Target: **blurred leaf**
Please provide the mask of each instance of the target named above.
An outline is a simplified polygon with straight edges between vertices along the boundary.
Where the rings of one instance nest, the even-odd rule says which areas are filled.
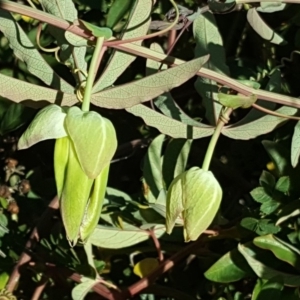
[[[84,277],[80,279],[82,282],[75,286],[72,291],[72,299],[75,300],[81,300],[85,299],[85,297],[93,287],[94,286],[99,282],[96,280]]]
[[[210,57],[208,61],[204,66],[209,69],[224,75],[229,75],[229,70],[225,62],[225,51],[224,51],[222,38],[220,34],[213,14],[207,11],[206,13],[200,14],[193,23],[193,31],[196,44],[195,53],[195,57],[201,57],[209,53]],[[214,101],[218,101],[215,96],[218,92],[218,85],[213,81],[199,76],[195,83],[195,87],[198,93],[202,96],[202,100],[206,109],[206,116],[211,125],[216,125],[220,112],[222,106]]]
[[[171,118],[165,116],[143,105],[135,105],[135,106],[125,109],[134,115],[142,118],[146,124],[152,127],[156,128],[162,133],[174,138],[196,139],[205,137],[210,136],[213,132],[214,128],[204,124],[200,127],[192,126],[187,125]]]
[[[149,239],[149,233],[145,230],[132,226],[130,228],[122,229],[98,225],[90,237],[90,240],[93,245],[104,248],[118,249],[131,246],[140,243]],[[156,235],[158,239],[161,236],[165,233],[165,225],[157,225],[153,224],[155,236]],[[148,224],[149,226],[152,224]]]
[[[276,180],[275,178],[270,172],[263,170],[261,175],[259,179],[260,186],[261,185],[264,189],[268,189],[273,190],[274,186],[275,188]]]
[[[300,276],[298,275],[294,275],[282,272],[267,266],[255,258],[255,254],[254,250],[247,245],[238,244],[238,249],[241,254],[242,254],[258,277],[262,278],[263,279],[271,279],[276,276],[280,277],[283,281],[284,284],[288,286],[299,286],[300,284]]]
[[[278,300],[284,299],[282,297],[282,293],[281,293],[283,289],[284,288],[283,283],[280,277],[275,277],[268,280],[262,280],[258,278],[257,282],[254,288],[253,293],[251,300],[263,300],[267,299]]]
[[[122,19],[129,10],[131,8],[133,1],[131,0],[115,0],[111,6],[108,12],[106,21],[106,25],[112,29],[113,29],[118,22],[122,20]]]
[[[112,88],[103,91],[92,95],[91,102],[95,105],[106,108],[120,109],[132,107],[133,106],[150,100],[180,85],[185,82],[196,74],[204,63],[208,60],[208,56],[203,56],[203,57],[192,60],[188,62],[152,75],[146,77],[142,79],[138,80]]]
[[[31,120],[35,112],[33,109],[26,107],[21,104],[17,103],[11,103],[11,104],[6,111],[6,112],[0,123],[0,134],[3,135],[15,130],[25,124]]]
[[[207,279],[215,282],[224,283],[229,283],[234,282],[253,275],[253,271],[252,270],[243,256],[239,253],[237,249],[233,249],[225,254],[206,271],[204,275]]]
[[[63,137],[67,135],[67,134],[64,128],[64,122],[66,115],[65,110],[59,106],[52,104],[39,111],[31,123],[23,134],[20,138],[18,144],[18,149],[24,149],[28,148],[37,143],[44,140],[51,139],[55,139]]]
[[[10,277],[8,273],[4,272],[1,272],[0,277],[0,290],[4,289]]]
[[[159,266],[159,263],[157,259],[153,258],[145,258],[134,265],[133,272],[133,273],[141,278],[147,277],[147,276]]]
[[[280,231],[280,227],[276,226],[273,222],[268,219],[263,219],[259,220],[251,217],[245,217],[247,218],[243,218],[240,223],[240,226],[244,228],[254,232],[258,234],[259,235],[274,234],[279,232]]]
[[[247,15],[247,19],[252,28],[264,39],[278,45],[284,43],[284,39],[281,37],[270,28],[262,19],[255,8],[252,8],[248,10]]]
[[[296,253],[289,248],[273,237],[273,235],[265,235],[267,236],[262,236],[254,238],[253,243],[258,247],[266,250],[270,250],[277,258],[291,265],[297,269],[298,270],[300,270],[300,255]]]
[[[19,25],[14,19],[10,13],[4,10],[0,10],[0,29],[9,41],[9,45],[13,50],[16,57],[22,61],[24,61],[28,69],[28,71],[44,82],[49,86],[56,88],[62,92],[73,93],[74,89],[73,87],[57,75],[50,66],[46,63],[44,59],[31,42],[23,30]]]
[[[286,205],[282,208],[281,209],[279,216],[279,218],[276,223],[276,225],[279,225],[284,222],[290,219],[299,215],[300,215],[300,210],[299,208],[300,202],[298,199]]]
[[[282,1],[280,0],[281,1],[265,2],[260,2],[260,7],[257,8],[257,11],[264,13],[271,13],[284,10],[285,6],[286,8],[286,3],[282,3]]]
[[[236,4],[236,1],[234,0],[227,0],[223,2],[218,1],[214,0],[209,0],[208,3],[208,5],[211,11],[215,13],[219,13],[219,14],[227,12],[225,13],[227,13],[235,8]]]
[[[287,149],[277,142],[270,141],[266,140],[263,140],[262,143],[264,147],[272,161],[275,165],[278,172],[279,176],[287,175],[291,174],[292,170],[293,170],[290,163],[289,157],[289,153]]]
[[[131,9],[131,11],[128,22],[123,30],[123,34],[119,38],[124,40],[143,36],[147,34],[151,20],[150,21],[150,16],[152,8],[153,0],[144,0],[142,1],[135,1],[134,5]],[[99,79],[94,84],[92,92],[96,93],[106,88],[111,86],[117,79],[128,67],[136,58],[136,56],[122,52],[114,49],[107,64]],[[140,40],[132,43],[140,46],[143,40]]]
[[[284,177],[280,177],[277,182],[275,188],[276,190],[281,192],[286,193],[289,191],[290,187],[290,180],[289,176],[282,176]]]

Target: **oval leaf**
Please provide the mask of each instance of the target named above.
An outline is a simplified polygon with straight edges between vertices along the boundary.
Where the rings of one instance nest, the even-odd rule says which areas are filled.
[[[73,287],[72,294],[72,299],[75,300],[83,300],[87,294],[98,282],[98,281],[93,279],[87,278],[82,278],[81,280],[83,281],[74,288]]]
[[[74,144],[75,150],[82,168],[89,178],[95,179],[100,173],[110,162],[117,148],[117,141],[115,129],[110,121],[99,114],[95,112],[83,112],[77,107],[71,107],[69,110],[65,120],[65,128]]]
[[[300,256],[289,248],[280,242],[279,240],[275,239],[273,235],[268,235],[264,236],[256,237],[253,241],[254,245],[255,245],[260,248],[264,249],[269,250],[279,259],[293,266],[299,270],[300,270]]]
[[[251,248],[246,245],[239,244],[238,247],[239,252],[242,254],[258,277],[259,277],[263,279],[271,279],[276,276],[277,276],[281,277],[285,285],[290,286],[299,286],[300,284],[300,276],[298,275],[294,275],[281,272],[267,266],[255,258],[255,253]]]
[[[108,13],[106,20],[106,25],[111,28],[113,29],[116,24],[120,21],[121,21],[125,14],[127,13],[131,6],[133,2],[132,0],[115,0],[111,6]]]
[[[146,231],[134,226],[132,226],[122,229],[98,225],[92,234],[89,239],[92,244],[99,247],[113,249],[118,249],[131,246],[140,243],[149,239],[149,233]],[[153,225],[154,232],[157,238],[161,237],[165,232],[165,225]]]
[[[228,283],[238,281],[254,273],[243,256],[239,253],[237,249],[233,249],[235,250],[230,251],[224,255],[205,272],[204,274],[207,279],[215,282],[224,283]]]
[[[146,258],[140,261],[136,264],[135,265],[132,272],[141,278],[147,277],[148,273],[149,274],[156,269],[159,265],[159,263],[157,259],[153,258]]]
[[[167,194],[167,204],[166,223],[167,233],[171,233],[177,218],[181,213],[184,221],[184,237],[186,242],[197,239],[205,229],[206,230],[213,220],[220,206],[222,195],[222,190],[218,182],[215,178],[212,172],[203,170],[197,167],[194,167],[176,177],[171,184]]]
[[[53,104],[46,107],[39,112],[26,130],[21,137],[18,143],[18,149],[25,149],[41,141],[49,139],[56,139],[61,138],[67,135],[63,125],[66,115],[64,109],[59,106]]]

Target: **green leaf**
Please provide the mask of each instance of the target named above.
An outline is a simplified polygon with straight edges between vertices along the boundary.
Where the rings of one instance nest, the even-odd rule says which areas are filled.
[[[135,106],[125,109],[134,115],[142,118],[146,124],[153,127],[158,129],[162,133],[174,138],[196,139],[205,137],[209,136],[213,133],[214,129],[213,127],[204,124],[200,127],[192,126],[187,125],[171,118],[165,116],[143,105],[135,105]]]
[[[273,198],[268,194],[266,192],[264,188],[262,187],[258,187],[254,189],[250,192],[250,193],[253,198],[256,202],[263,203],[267,202],[272,201]]]
[[[286,7],[286,3],[282,3],[282,1],[274,1],[272,2],[260,2],[260,7],[257,8],[257,11],[265,13],[271,13],[279,11],[281,11]]]
[[[285,285],[290,286],[299,286],[300,284],[300,276],[298,275],[294,275],[278,271],[268,266],[267,266],[255,258],[255,252],[253,249],[246,245],[239,244],[238,247],[239,252],[242,254],[258,277],[265,279],[271,279],[275,277],[275,276],[279,276],[283,281]]]
[[[170,92],[167,92],[160,96],[156,99],[154,101],[155,106],[160,109],[161,112],[166,116],[182,122],[188,125],[195,126],[201,126],[201,123],[198,122],[186,115],[176,103],[173,98]],[[147,64],[146,74],[149,75],[155,74],[159,69],[162,63],[148,59]],[[164,53],[163,49],[160,45],[156,43],[151,43],[150,49],[157,52]],[[163,64],[161,70],[167,69],[167,65]]]
[[[116,228],[98,225],[90,237],[90,240],[93,245],[104,248],[115,249],[119,249],[135,245],[149,239],[149,234],[147,230],[143,229],[143,227],[139,228],[134,226],[128,226],[127,228],[123,229]],[[165,225],[158,225],[152,224],[154,228],[154,232],[157,238],[161,237],[165,232]],[[151,226],[151,224],[146,225]]]
[[[98,280],[97,280],[84,277],[80,279],[82,282],[75,286],[72,291],[72,299],[75,300],[84,300],[89,291],[98,283]]]
[[[11,104],[6,111],[6,112],[0,123],[0,134],[3,135],[15,130],[31,120],[35,112],[33,109],[26,107],[19,103],[11,103]]]
[[[57,102],[61,102],[61,105],[71,106],[78,102],[76,95],[63,93],[61,91],[40,86],[23,81],[1,74],[0,75],[0,96],[4,97],[13,101],[18,102],[29,99],[33,101],[40,101],[44,100],[52,103]]]
[[[256,284],[254,288],[251,300],[263,300],[267,299],[278,300],[284,299],[286,298],[282,298],[282,291],[284,286],[280,277],[275,277],[268,280],[264,280],[258,279]]]
[[[284,222],[290,219],[299,215],[300,215],[300,211],[299,207],[300,205],[300,201],[298,200],[296,200],[286,205],[282,208],[281,209],[279,216],[280,218],[277,220],[276,225],[279,225]]]
[[[150,21],[150,16],[152,8],[153,2],[152,0],[144,0],[142,1],[135,1],[135,3],[131,10],[128,23],[123,30],[124,33],[119,37],[123,40],[143,36],[147,34],[151,20]],[[136,56],[122,52],[114,49],[106,66],[99,79],[94,84],[92,92],[96,93],[106,88],[111,86],[117,79],[128,67],[136,58]],[[140,40],[132,43],[140,46],[143,40]]]
[[[263,236],[257,237],[253,240],[254,245],[255,245],[260,248],[271,251],[277,258],[291,265],[297,269],[298,270],[300,270],[300,255],[296,253],[289,248],[283,244],[278,240],[274,238],[274,236],[270,234],[270,235]]]
[[[270,91],[276,93],[280,93],[281,91],[281,74],[280,70],[276,69],[272,74],[265,88],[265,90]],[[245,125],[256,120],[257,120],[262,117],[266,116],[266,113],[254,108],[252,108],[248,114],[246,116],[236,123],[235,123],[233,128],[237,128],[242,125]],[[271,102],[269,101],[257,100],[256,104],[264,108],[274,111],[276,107],[276,103]],[[243,81],[238,80],[249,87],[250,83],[252,87],[256,89],[259,87],[253,85],[257,84],[257,83],[253,81],[248,81],[242,80]],[[273,118],[276,122],[277,118],[273,116]],[[240,135],[242,136],[242,132]],[[231,128],[233,127],[228,127]]]
[[[64,109],[56,105],[53,104],[46,107],[39,112],[23,134],[20,139],[18,143],[18,149],[24,149],[28,148],[37,143],[44,140],[51,139],[57,139],[66,136],[67,134],[64,128],[64,122],[66,114]]]
[[[83,71],[87,71],[87,64],[85,60],[86,51],[86,47],[73,47],[72,43],[69,43],[65,36],[67,36],[71,39],[78,36],[70,32],[61,29],[54,26],[48,25],[48,29],[51,34],[56,40],[60,47],[59,56],[61,61],[64,62],[71,63],[73,69],[79,69]],[[55,16],[63,19],[68,21],[72,23],[78,19],[78,14],[75,6],[72,0],[66,0],[62,1],[58,0],[41,0],[39,1],[45,11]]]
[[[278,45],[284,43],[284,39],[281,37],[270,28],[262,19],[255,8],[252,8],[248,10],[247,15],[247,19],[252,28],[264,39]]]
[[[270,172],[263,170],[263,171],[259,179],[259,182],[262,187],[268,190],[272,191],[274,188],[276,183],[276,179],[275,178]]]
[[[241,125],[237,124],[230,126],[228,126],[222,130],[222,134],[230,138],[242,140],[248,140],[256,137],[260,135],[265,134],[274,130],[278,125],[287,121],[287,119],[282,117],[277,117],[270,115],[265,115],[265,116],[251,122],[247,123]],[[296,114],[297,110],[296,108],[288,107],[284,106],[275,111],[278,113],[291,116]]]
[[[237,249],[233,249],[225,254],[206,271],[204,275],[207,279],[215,282],[224,283],[229,283],[233,282],[238,281],[246,277],[253,275],[253,271],[252,270],[243,256],[239,253]]]
[[[246,96],[240,95],[231,95],[222,93],[218,93],[218,99],[220,103],[224,106],[229,107],[234,109],[241,108],[248,108],[252,106],[252,104],[256,102],[257,98],[257,96],[255,95]]]
[[[112,29],[113,29],[118,22],[122,20],[122,19],[129,10],[131,8],[133,1],[131,0],[115,0],[111,6],[107,15],[106,21],[106,25]]]
[[[256,233],[259,235],[274,234],[279,232],[281,228],[275,225],[268,219],[263,219],[259,220],[251,217],[246,217],[245,219],[244,217],[240,223],[240,226]]]
[[[165,135],[161,134],[154,139],[150,145],[146,154],[144,161],[143,170],[143,174],[145,181],[149,188],[149,192],[144,197],[150,202],[155,202],[161,190],[164,189],[164,183],[162,173],[162,151],[163,143],[165,139]],[[154,197],[154,199],[150,198]]]
[[[281,192],[286,193],[290,190],[290,180],[289,176],[282,176],[284,177],[280,177],[277,182],[275,188],[276,190]]]
[[[167,198],[167,206],[166,223],[167,233],[171,233],[177,218],[181,213],[184,221],[184,237],[186,242],[197,239],[208,227],[212,222],[219,208],[222,197],[222,190],[218,182],[215,178],[212,172],[203,170],[197,167],[194,167],[189,170],[181,174],[175,178],[168,189]]]
[[[98,38],[98,37],[102,37],[106,40],[110,39],[112,37],[113,33],[111,29],[107,27],[101,27],[97,26],[85,21],[81,20],[80,19],[80,23],[82,23],[86,29],[88,29],[93,35],[94,36]]]
[[[294,131],[292,139],[291,150],[291,163],[294,168],[297,166],[300,154],[300,121],[298,121],[294,128]]]
[[[47,85],[57,89],[63,92],[69,93],[73,93],[74,89],[72,86],[58,76],[53,70],[45,61],[38,51],[36,49],[23,30],[19,25],[14,19],[11,14],[4,10],[0,10],[0,28],[1,32],[5,35],[9,42],[10,47],[12,48],[16,57],[22,61],[24,61],[28,69],[28,71],[47,84]]]
[[[144,78],[131,83],[118,86],[93,95],[92,96],[91,102],[95,105],[107,108],[119,109],[128,108],[141,103],[148,101],[169,90],[180,85],[185,82],[196,74],[204,63],[208,60],[208,55],[200,58],[192,60],[188,62]]]
[[[193,119],[184,113],[184,112],[176,103],[173,99],[171,93],[168,92],[163,95],[159,96],[154,102],[155,106],[166,116],[179,121],[187,125],[199,127],[203,126],[203,124]]]
[[[196,57],[200,57],[209,53],[210,57],[208,61],[204,66],[209,69],[217,72],[220,74],[229,75],[229,70],[225,62],[225,51],[224,51],[222,38],[220,34],[213,14],[207,11],[206,13],[200,14],[193,23],[193,32],[196,43],[195,54]],[[206,109],[206,116],[210,123],[210,124],[215,125],[219,117],[220,112],[222,105],[213,101],[217,101],[216,95],[219,89],[215,81],[202,77],[198,77],[195,83],[195,87],[197,91],[202,97],[204,105]]]
[[[279,208],[280,204],[279,202],[272,200],[265,202],[261,205],[260,210],[263,213],[267,215],[271,214],[277,210]]]
[[[219,13],[219,14],[227,12],[225,13],[227,13],[233,9],[234,9],[236,5],[236,1],[234,0],[227,0],[223,2],[221,2],[214,0],[212,0],[208,2],[208,5],[211,11],[215,13]]]
[[[83,112],[77,107],[73,107],[68,110],[65,120],[65,128],[73,143],[81,166],[88,177],[93,179],[97,177],[100,173],[110,162],[117,148],[117,142],[116,133],[112,123],[108,119],[104,118],[99,114],[91,111],[87,112]]]
[[[270,141],[266,140],[263,140],[262,143],[269,156],[274,164],[275,164],[277,172],[278,172],[279,176],[288,175],[292,173],[292,167],[290,163],[289,156],[289,152],[287,149],[277,142]]]
[[[167,189],[171,183],[173,179],[185,171],[187,163],[187,161],[190,151],[192,140],[176,139],[172,139],[168,144],[164,155],[162,168],[163,176],[165,183]]]

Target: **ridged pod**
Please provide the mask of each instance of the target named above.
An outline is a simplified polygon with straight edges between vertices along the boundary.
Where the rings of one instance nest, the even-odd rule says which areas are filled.
[[[57,193],[59,199],[60,197],[63,189],[68,160],[69,154],[69,152],[70,140],[68,136],[65,137],[57,139],[55,143],[54,156],[54,167],[56,184],[57,188]]]
[[[110,165],[107,165],[98,176],[95,180],[92,193],[87,205],[85,213],[80,229],[80,239],[84,242],[92,233],[98,223],[100,216],[103,203],[105,195]]]
[[[86,208],[90,195],[94,180],[87,177],[80,166],[73,144],[70,140],[69,147],[69,153],[66,171],[65,172],[64,183],[60,199],[60,209],[68,240],[72,246],[76,245],[79,238],[79,234],[81,225],[83,220]]]

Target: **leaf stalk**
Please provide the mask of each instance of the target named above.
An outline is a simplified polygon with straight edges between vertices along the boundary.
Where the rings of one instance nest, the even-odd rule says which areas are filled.
[[[83,101],[82,106],[82,110],[85,111],[89,111],[90,107],[90,102],[92,94],[92,90],[94,82],[98,67],[98,58],[101,52],[102,47],[104,42],[104,37],[99,37],[98,39],[97,37],[96,45],[92,58],[89,69],[86,85],[85,87]]]
[[[228,122],[233,109],[227,107],[221,112],[218,123],[212,136],[205,155],[202,167],[203,170],[208,171],[209,169],[210,164],[216,145],[220,135],[223,128]]]

